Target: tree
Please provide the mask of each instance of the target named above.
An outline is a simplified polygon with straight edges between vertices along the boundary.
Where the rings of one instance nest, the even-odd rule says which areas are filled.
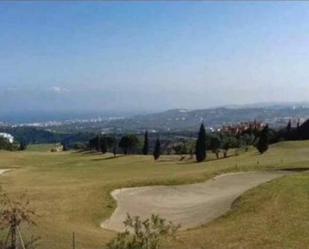
[[[300,120],[299,119],[297,123],[296,134],[297,140],[300,140],[301,138],[301,133],[300,126],[301,128],[300,124]]]
[[[0,150],[10,150],[8,151],[18,150],[19,148],[18,144],[14,143],[11,143],[7,138],[0,136]]]
[[[148,139],[148,131],[145,131],[144,138],[143,153],[144,155],[148,155],[149,147],[149,146],[148,142],[149,144]]]
[[[196,148],[195,152],[196,154],[196,158],[197,162],[201,162],[205,160],[206,156],[206,133],[203,122],[200,127],[199,133],[198,134],[198,138],[196,142]]]
[[[139,142],[137,137],[135,135],[131,134],[130,135],[126,135],[121,138],[119,143],[119,147],[123,150],[123,152],[125,155],[129,153],[131,151],[137,146]]]
[[[93,138],[89,140],[89,147],[91,150],[95,150],[99,152],[101,149],[101,142],[100,135],[98,135]]]
[[[291,129],[291,120],[289,120],[289,121],[286,128],[288,135],[290,133]]]
[[[23,139],[20,143],[19,148],[20,151],[23,151],[27,149],[27,144]]]
[[[106,135],[102,136],[98,135],[95,137],[90,139],[89,142],[89,147],[91,150],[95,150],[99,152],[105,153],[108,151],[112,151],[116,144],[116,142],[117,142],[115,137],[111,135]]]
[[[187,148],[188,152],[190,156],[189,155],[189,159],[193,159],[195,152],[195,143],[191,141],[189,141]]]
[[[256,145],[256,147],[261,154],[267,151],[268,150],[269,142],[269,132],[268,125],[266,125],[263,129],[260,134],[259,139]]]
[[[180,155],[187,154],[187,147],[185,142],[183,141],[184,142],[180,142],[173,144],[173,146],[172,147],[176,155]]]
[[[226,158],[227,157],[228,151],[230,148],[238,148],[239,146],[239,142],[236,137],[231,136],[229,135],[225,135],[227,136],[223,136],[222,141],[222,149],[224,150],[223,154],[224,152],[224,158]]]
[[[64,151],[67,151],[68,149],[68,147],[66,141],[63,140],[61,143],[63,152]]]
[[[244,133],[239,139],[240,139],[240,146],[244,148],[246,152],[247,151],[249,150],[249,146],[253,144],[254,140],[254,138],[255,138],[253,134],[248,133]]]
[[[113,148],[113,154],[115,158],[117,154],[117,146],[115,144]]]
[[[112,137],[114,138],[113,143],[111,146],[112,148],[112,152],[115,158],[117,154],[117,141],[116,137]]]
[[[104,155],[106,153],[108,148],[107,147],[107,139],[104,137],[103,137],[100,142],[100,145],[101,151]]]
[[[89,149],[91,150],[95,150],[96,147],[95,144],[96,137],[92,138],[91,138],[88,143],[89,145]]]
[[[101,139],[100,135],[97,135],[95,139],[95,148],[97,152],[100,152],[101,150]]]
[[[221,143],[221,141],[219,137],[215,135],[213,136],[211,136],[210,139],[210,148],[213,153],[215,153],[217,159],[219,159],[219,154]]]
[[[112,148],[113,148],[116,143],[116,139],[115,136],[108,135],[110,136],[104,136],[100,139],[104,139],[106,142],[107,150],[111,149]]]
[[[293,135],[291,131],[292,127],[291,125],[291,121],[290,119],[286,127],[285,138],[286,140],[290,140],[293,139]]]
[[[159,138],[157,138],[154,149],[153,155],[155,160],[159,159],[161,152],[161,147]]]

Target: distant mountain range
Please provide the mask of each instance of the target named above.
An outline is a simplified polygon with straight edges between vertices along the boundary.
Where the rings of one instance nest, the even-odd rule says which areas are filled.
[[[196,130],[202,121],[209,128],[216,128],[221,127],[224,125],[228,125],[255,120],[266,123],[274,127],[285,126],[290,118],[296,123],[299,118],[302,123],[309,115],[309,107],[305,106],[277,106],[257,107],[224,107],[198,110],[176,109],[158,113],[136,116],[119,120],[115,120],[109,123],[109,128],[123,128],[131,130],[138,130],[149,129],[169,131],[182,130]]]
[[[34,126],[43,127],[47,129],[58,131],[92,131],[115,132],[119,133],[126,132],[141,132],[145,130],[162,131],[168,132],[188,130],[196,131],[202,121],[209,128],[218,128],[224,125],[228,125],[255,120],[266,123],[273,127],[281,127],[286,125],[289,119],[292,119],[294,126],[299,118],[302,122],[309,117],[309,105],[306,103],[271,103],[267,104],[255,104],[243,106],[231,106],[203,109],[196,110],[182,109],[174,109],[162,112],[129,116],[123,116],[113,117],[112,115],[103,117],[98,115],[95,119],[84,116],[82,120],[77,118],[70,120],[66,120],[54,121],[45,121],[37,123],[23,124],[17,126]]]

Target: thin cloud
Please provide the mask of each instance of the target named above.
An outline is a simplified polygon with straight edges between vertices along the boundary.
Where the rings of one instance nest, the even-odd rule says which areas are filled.
[[[69,92],[70,91],[66,88],[64,88],[57,86],[53,86],[49,88],[49,90],[55,93],[60,94]]]

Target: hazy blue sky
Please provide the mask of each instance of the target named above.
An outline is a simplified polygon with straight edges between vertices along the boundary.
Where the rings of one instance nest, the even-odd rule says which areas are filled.
[[[220,105],[260,102],[309,100],[309,2],[262,2],[256,3],[250,2],[180,2],[176,3],[168,2],[118,2],[114,3],[94,2],[43,2],[26,2],[0,3],[0,112],[4,110],[42,110],[153,111],[174,108],[202,108]]]

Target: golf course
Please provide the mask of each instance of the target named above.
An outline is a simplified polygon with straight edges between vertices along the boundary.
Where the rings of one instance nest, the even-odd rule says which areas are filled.
[[[261,155],[253,147],[246,152],[241,150],[236,157],[233,149],[227,158],[217,160],[210,151],[205,162],[197,163],[191,159],[179,160],[179,156],[162,155],[158,161],[154,161],[152,156],[130,155],[113,157],[113,155],[90,152],[67,151],[63,152],[51,152],[46,145],[23,151],[0,151],[0,167],[1,171],[0,182],[2,190],[14,199],[25,193],[36,214],[35,219],[36,225],[24,229],[26,234],[33,234],[40,237],[40,248],[53,249],[63,249],[71,247],[73,231],[76,237],[76,248],[94,249],[101,248],[116,235],[120,222],[119,217],[124,217],[126,210],[137,211],[140,205],[133,206],[138,195],[131,198],[125,191],[133,195],[137,190],[145,201],[144,210],[157,212],[165,208],[162,217],[182,225],[181,229],[177,232],[175,241],[164,243],[164,248],[200,248],[225,249],[229,248],[260,249],[307,249],[309,244],[309,172],[309,141],[289,141],[271,145],[268,151]],[[117,202],[118,200],[121,215],[113,221],[113,225],[103,225],[117,213]],[[208,208],[207,198],[213,200],[215,212]],[[192,199],[186,198],[186,190]],[[115,198],[115,191],[121,192]]]

